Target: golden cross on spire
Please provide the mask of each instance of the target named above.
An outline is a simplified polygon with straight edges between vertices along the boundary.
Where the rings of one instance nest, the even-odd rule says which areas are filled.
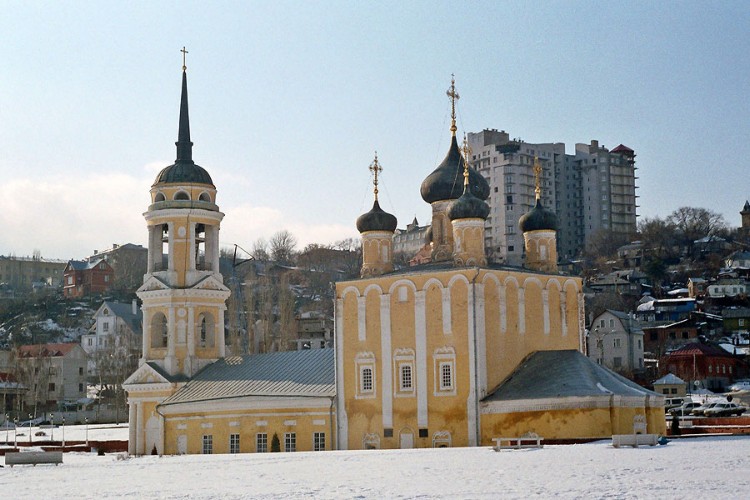
[[[185,71],[186,71],[186,55],[188,52],[185,47],[184,45],[183,47],[180,51],[183,55],[183,63],[182,70]]]
[[[461,97],[459,95],[455,89],[455,76],[456,75],[452,74],[451,88],[445,93],[450,97],[452,106],[451,115],[452,122],[450,130],[451,130],[453,136],[455,136],[457,131],[456,122],[456,109],[455,105],[457,100]]]
[[[540,200],[541,196],[541,180],[542,168],[538,156],[534,155],[534,165],[533,170],[535,178],[535,194],[536,200]]]
[[[379,200],[378,199],[378,176],[381,171],[382,173],[382,168],[378,162],[377,151],[375,151],[374,161],[370,164],[369,169],[374,175],[374,191],[375,201]]]
[[[472,151],[468,143],[467,137],[464,132],[464,137],[462,150],[464,157],[464,185],[465,187],[469,185],[469,161]]]

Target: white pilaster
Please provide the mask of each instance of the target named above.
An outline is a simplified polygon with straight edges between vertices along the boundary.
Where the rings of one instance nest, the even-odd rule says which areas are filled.
[[[500,284],[498,287],[499,309],[500,321],[500,333],[504,335],[507,331],[507,307],[506,288],[505,284]]]
[[[473,305],[474,299],[471,287],[469,288],[469,295],[467,321],[467,333],[469,364],[469,387],[466,407],[467,415],[468,446],[477,446],[477,394],[476,389],[477,385],[476,368],[477,370],[476,355],[476,342],[474,324]]]
[[[526,330],[525,311],[525,289],[519,286],[518,293],[518,325],[519,335],[524,335]]]
[[[218,322],[216,325],[216,333],[215,338],[218,343],[218,351],[219,357],[223,358],[226,354],[225,331],[225,326],[224,317],[225,311],[223,308],[219,308],[218,313]]]
[[[476,361],[477,365],[478,388],[479,392],[479,399],[483,398],[486,394],[487,388],[486,346],[485,310],[484,291],[484,284],[477,283],[472,286],[475,291],[470,301],[470,309],[467,314],[472,314],[472,306],[475,313],[475,324],[477,357]]]
[[[562,332],[562,336],[566,337],[568,333],[567,314],[567,297],[564,290],[560,292],[561,326]]]
[[[358,331],[358,341],[366,341],[366,296],[361,296],[357,298],[357,309]]]
[[[381,359],[382,389],[381,393],[382,403],[382,424],[384,428],[393,428],[393,413],[392,409],[393,401],[392,358],[391,335],[391,325],[390,294],[381,294],[380,299],[381,349]]]
[[[337,426],[337,449],[342,450],[348,450],[348,424],[345,401],[349,395],[345,393],[344,376],[344,350],[345,344],[343,324],[343,299],[337,298],[334,305],[335,310],[334,313],[335,320],[334,329],[336,356],[335,374],[336,378],[336,397],[337,401],[336,408],[337,416],[336,420]],[[352,391],[356,388],[350,388]]]
[[[426,311],[425,304],[426,292],[422,290],[415,293],[415,357],[417,381],[417,421],[418,427],[423,428],[427,427],[428,423],[427,396],[428,392],[427,381],[427,355],[426,351],[427,347],[426,336]]]
[[[549,299],[549,291],[545,289],[546,290],[542,290],[543,308],[543,326],[545,335],[550,335],[550,322]]]
[[[451,301],[450,288],[444,288],[441,290],[442,298],[442,307],[443,329],[443,334],[448,334],[452,333]]]

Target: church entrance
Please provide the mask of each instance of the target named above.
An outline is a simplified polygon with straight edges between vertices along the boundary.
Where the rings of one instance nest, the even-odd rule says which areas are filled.
[[[401,431],[400,436],[400,449],[410,449],[414,447],[414,436],[411,430],[407,428]]]
[[[177,438],[177,453],[178,455],[182,455],[187,454],[187,435],[179,435]]]

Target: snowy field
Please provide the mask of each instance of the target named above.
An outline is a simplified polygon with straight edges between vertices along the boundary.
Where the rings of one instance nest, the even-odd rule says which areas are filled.
[[[0,470],[0,497],[17,499],[64,498],[178,498],[182,499],[271,498],[547,498],[555,496],[567,498],[746,498],[750,487],[750,437],[705,437],[675,440],[665,446],[615,449],[606,441],[579,445],[547,446],[541,449],[494,452],[489,448],[459,448],[445,449],[220,455],[124,458],[124,454],[65,453],[63,466],[17,466]],[[115,437],[122,430],[101,429]],[[71,437],[80,431],[70,429]]]

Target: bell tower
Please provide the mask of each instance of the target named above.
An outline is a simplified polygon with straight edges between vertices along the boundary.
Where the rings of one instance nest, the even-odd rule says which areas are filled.
[[[193,161],[189,126],[187,80],[183,49],[182,87],[176,161],[158,174],[150,191],[151,203],[144,215],[148,230],[148,265],[143,284],[136,293],[143,303],[143,357],[140,363],[153,362],[170,375],[191,377],[200,369],[225,355],[224,314],[230,291],[224,284],[219,268],[219,237],[220,223],[224,216],[216,204],[216,189],[208,172]]]

